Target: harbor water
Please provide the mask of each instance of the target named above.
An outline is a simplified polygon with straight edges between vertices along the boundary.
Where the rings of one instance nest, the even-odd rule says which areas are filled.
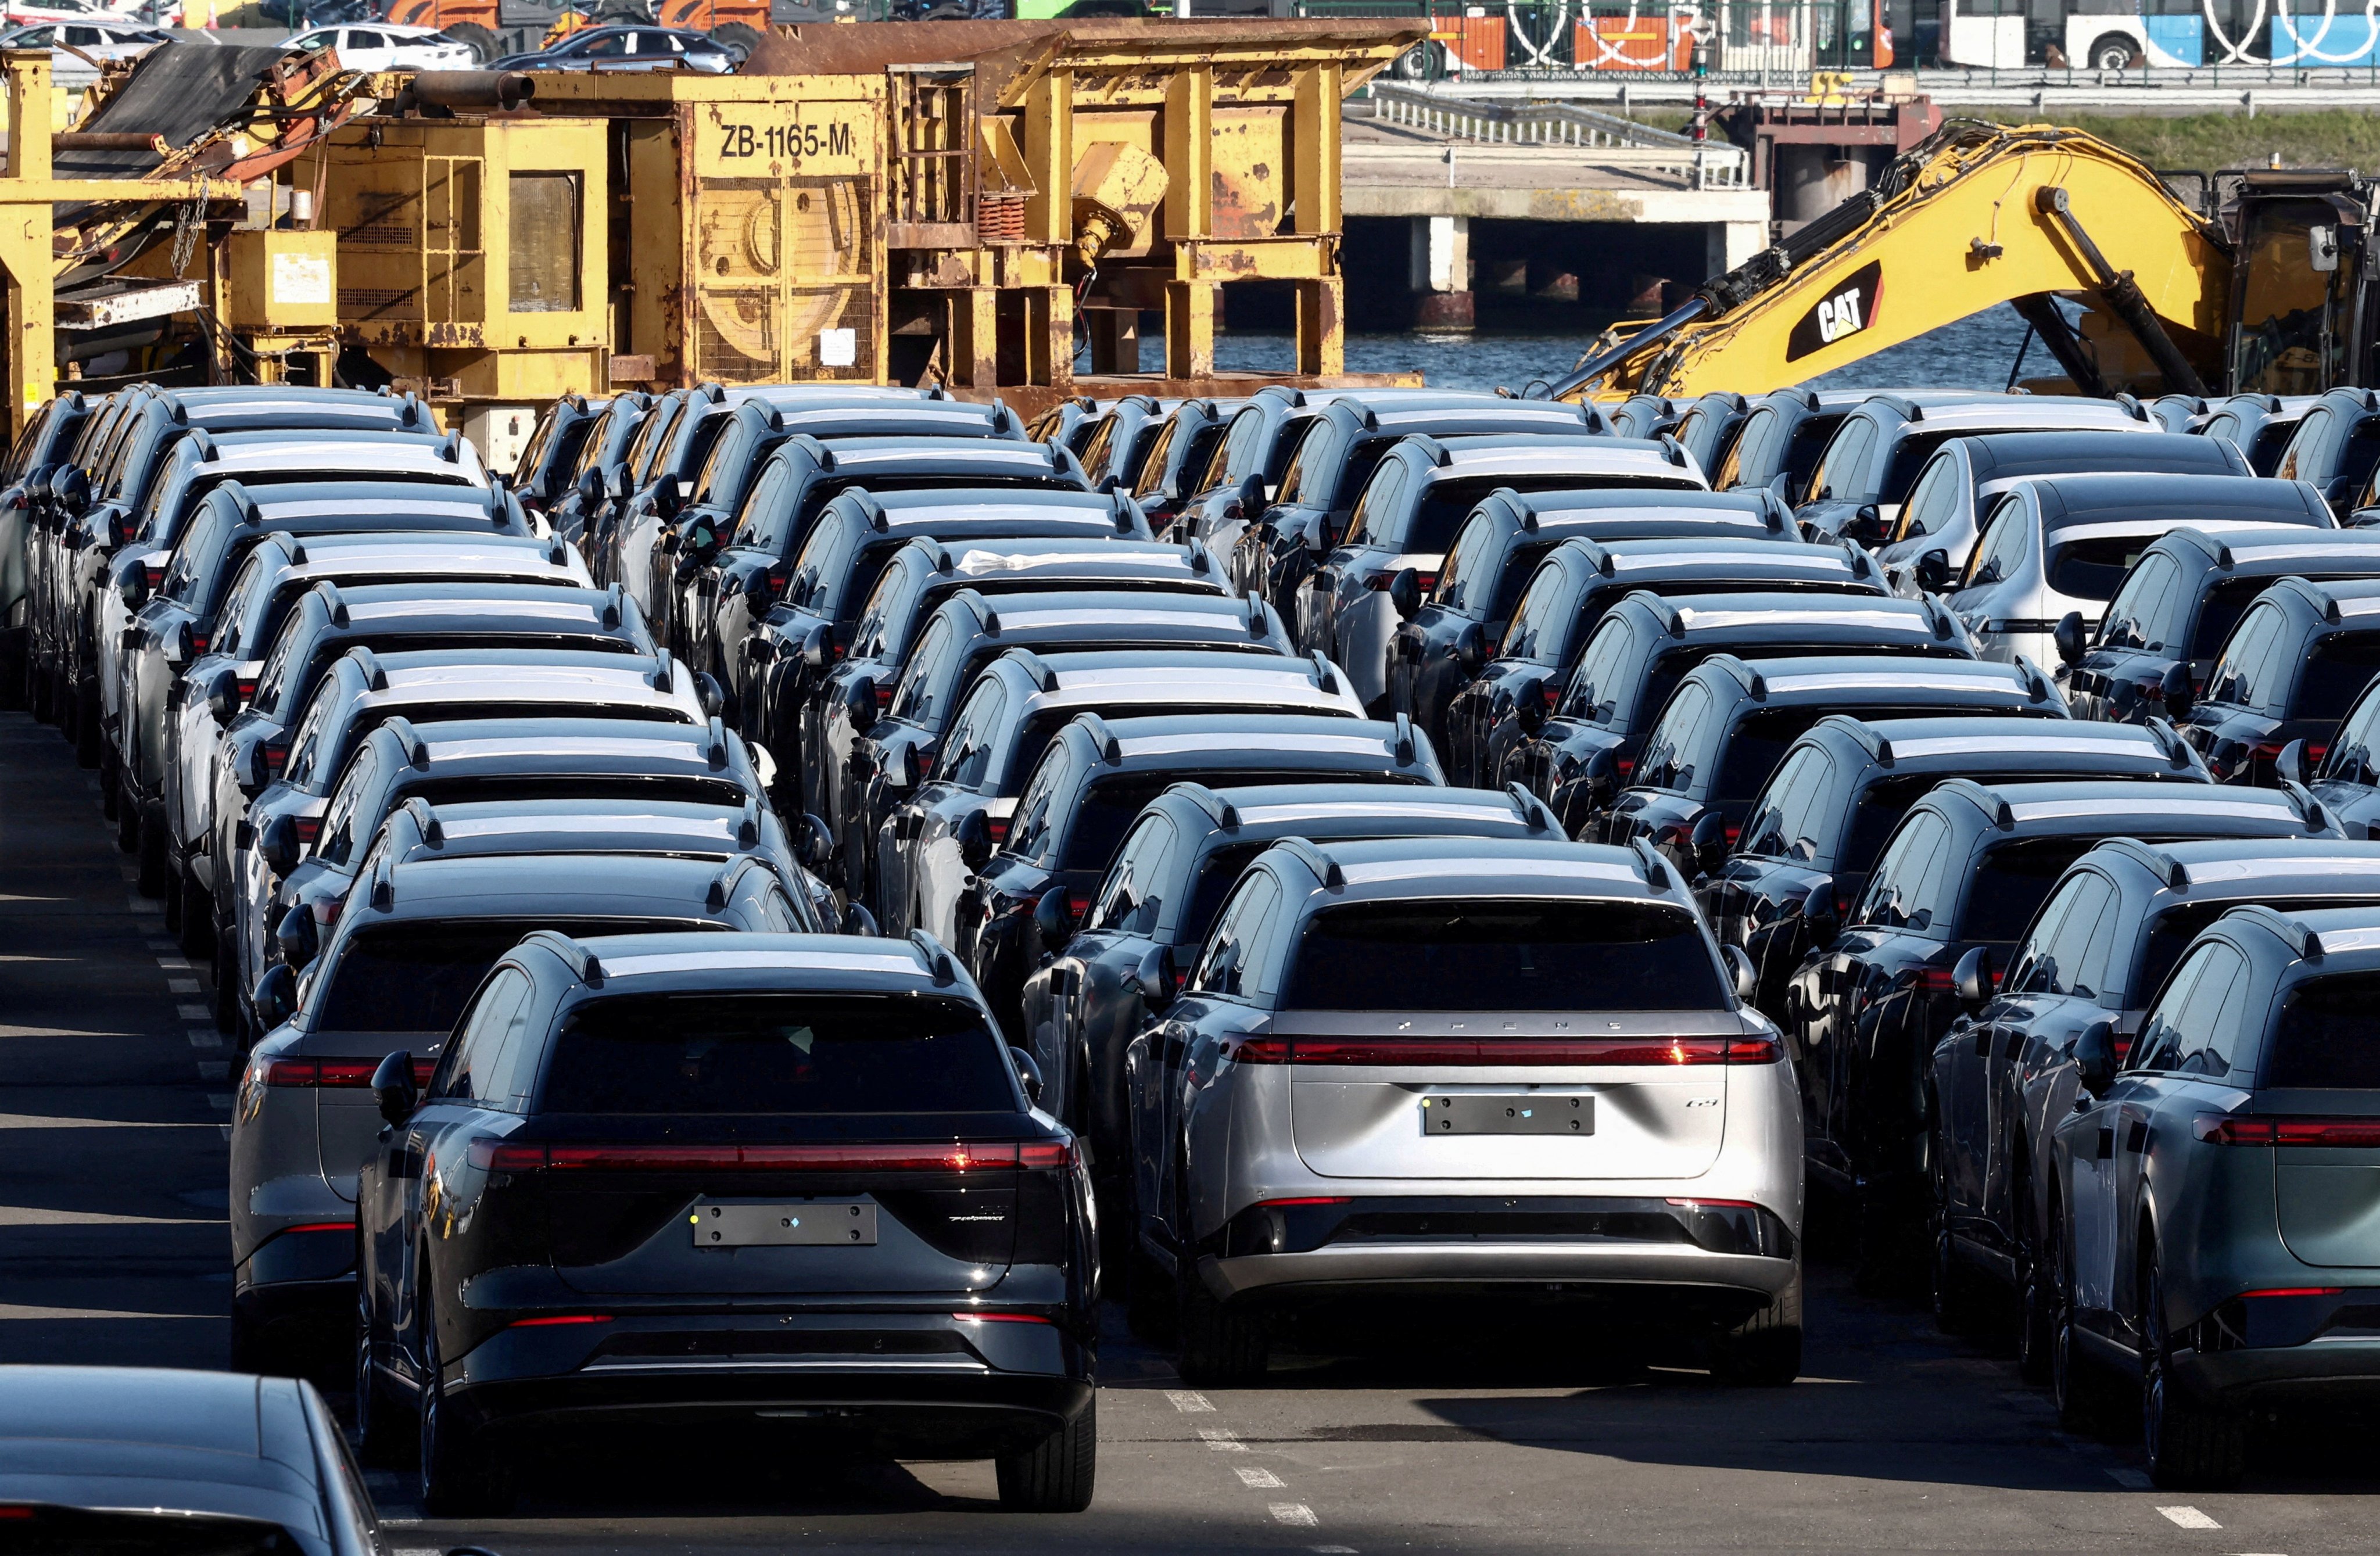
[[[1470,390],[1523,389],[1534,381],[1555,382],[1566,373],[1593,342],[1585,334],[1360,333],[1351,330],[1346,338],[1346,370],[1352,372],[1422,371],[1432,387]],[[1917,386],[1998,390],[2006,386],[2025,326],[2011,306],[2001,305],[1811,381],[1813,388],[1878,389]],[[1286,334],[1219,333],[1216,343],[1219,369],[1280,371],[1293,359],[1293,346]],[[2058,371],[2047,352],[2035,343],[2026,356],[2026,375],[2047,376]]]

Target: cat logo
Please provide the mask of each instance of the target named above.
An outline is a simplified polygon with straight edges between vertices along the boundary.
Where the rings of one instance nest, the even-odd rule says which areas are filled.
[[[1793,361],[1874,327],[1880,303],[1880,262],[1872,261],[1835,285],[1793,327],[1788,338],[1787,361]]]

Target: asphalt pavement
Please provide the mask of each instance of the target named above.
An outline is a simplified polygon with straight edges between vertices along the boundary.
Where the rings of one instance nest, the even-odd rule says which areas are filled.
[[[2306,1421],[2266,1439],[2241,1489],[2185,1495],[2151,1490],[2134,1442],[2061,1433],[2046,1393],[2022,1385],[2003,1346],[1942,1337],[1913,1303],[1855,1294],[1843,1266],[1818,1258],[1809,1269],[1809,1347],[1803,1381],[1784,1390],[1730,1390],[1637,1336],[1436,1309],[1362,1333],[1304,1334],[1261,1388],[1190,1390],[1112,1314],[1101,1357],[1099,1495],[1087,1514],[1031,1517],[1001,1513],[989,1463],[852,1463],[816,1444],[699,1441],[573,1444],[537,1469],[519,1517],[477,1526],[420,1522],[400,1474],[369,1476],[398,1556],[476,1543],[499,1552],[844,1550],[1391,1552],[1413,1550],[2178,1551],[2286,1556],[2374,1549],[2375,1433],[2368,1423]],[[0,1361],[220,1367],[228,1343],[225,1151],[232,1059],[208,1021],[204,974],[185,965],[100,815],[95,784],[52,729],[0,713]]]

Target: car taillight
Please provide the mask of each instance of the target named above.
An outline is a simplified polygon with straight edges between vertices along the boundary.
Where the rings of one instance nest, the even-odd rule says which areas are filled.
[[[1397,574],[1394,570],[1371,573],[1365,580],[1366,589],[1376,590],[1386,590],[1391,586]],[[1434,589],[1438,579],[1437,572],[1433,570],[1423,572],[1418,570],[1416,575],[1418,586],[1422,592],[1426,593]]]
[[[235,683],[238,699],[244,705],[252,699],[256,689],[257,678],[253,676],[236,676]],[[270,754],[271,748],[267,747]]]
[[[1293,1207],[1346,1204],[1352,1202],[1352,1197],[1335,1196],[1309,1196],[1265,1199],[1257,1202],[1250,1208],[1258,1210]]]
[[[875,688],[876,713],[880,717],[886,713],[892,704],[896,687],[889,684],[878,684]]]
[[[518,1143],[485,1138],[473,1140],[467,1155],[473,1165],[498,1172],[562,1171],[662,1172],[917,1172],[959,1173],[1015,1167],[1042,1168],[1070,1165],[1075,1149],[1071,1142],[959,1142],[919,1144],[810,1144],[788,1145],[688,1144],[655,1142]]]
[[[2380,1117],[2254,1116],[2201,1114],[2194,1120],[2193,1133],[2200,1141],[2223,1145],[2361,1149],[2380,1148]]]
[[[1079,924],[1087,914],[1093,896],[1088,887],[1081,890],[1069,890],[1067,894],[1070,920]]]
[[[958,1321],[1026,1323],[1049,1325],[1052,1322],[1050,1319],[1037,1315],[1011,1313],[974,1312],[958,1312],[952,1316]]]
[[[614,1320],[611,1315],[588,1313],[544,1315],[514,1320],[506,1328],[573,1326],[608,1323]]]
[[[1012,817],[988,814],[986,819],[989,835],[995,847],[1004,845],[1010,827]]]
[[[318,925],[327,928],[336,923],[344,906],[345,896],[330,896],[317,899],[312,905],[312,912]]]
[[[781,565],[770,567],[765,574],[766,589],[770,598],[774,599],[782,596],[788,581],[789,574],[785,566]]]
[[[322,824],[322,818],[318,816],[298,816],[294,819],[294,827],[300,845],[311,846],[319,835]]]
[[[154,593],[161,588],[165,570],[165,564],[162,562],[152,562],[143,564],[147,588],[151,593]]]
[[[212,634],[194,630],[191,635],[191,645],[193,656],[204,654],[208,650]]]
[[[2235,1300],[2271,1299],[2328,1296],[2344,1295],[2346,1287],[2296,1287],[2259,1289],[2240,1293]]]
[[[1953,969],[1931,966],[1913,968],[1909,975],[1911,986],[1922,993],[1950,993],[1954,988]]]
[[[307,1088],[368,1088],[382,1060],[370,1058],[278,1058],[270,1062],[264,1080],[268,1086]],[[435,1069],[435,1059],[415,1059],[412,1065],[417,1086],[427,1085]]]
[[[1620,777],[1623,783],[1632,778],[1635,760],[1630,756],[1620,756],[1615,759],[1615,764]]]
[[[1398,1066],[1637,1066],[1774,1063],[1781,1059],[1781,1049],[1774,1039],[1753,1037],[1640,1038],[1533,1040],[1527,1039],[1344,1039],[1300,1037],[1246,1039],[1226,1045],[1227,1056],[1239,1063]]]
[[[268,774],[273,778],[278,780],[288,754],[289,748],[287,742],[266,742],[261,745]]]

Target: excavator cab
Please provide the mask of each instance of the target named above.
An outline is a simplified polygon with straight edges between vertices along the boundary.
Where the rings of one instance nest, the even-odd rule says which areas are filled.
[[[2318,394],[2337,385],[2369,383],[2373,354],[2366,296],[2374,277],[2363,233],[2370,186],[2350,174],[2336,172],[2251,173],[2244,182],[2237,213],[2227,364],[2233,391],[2289,395]]]

